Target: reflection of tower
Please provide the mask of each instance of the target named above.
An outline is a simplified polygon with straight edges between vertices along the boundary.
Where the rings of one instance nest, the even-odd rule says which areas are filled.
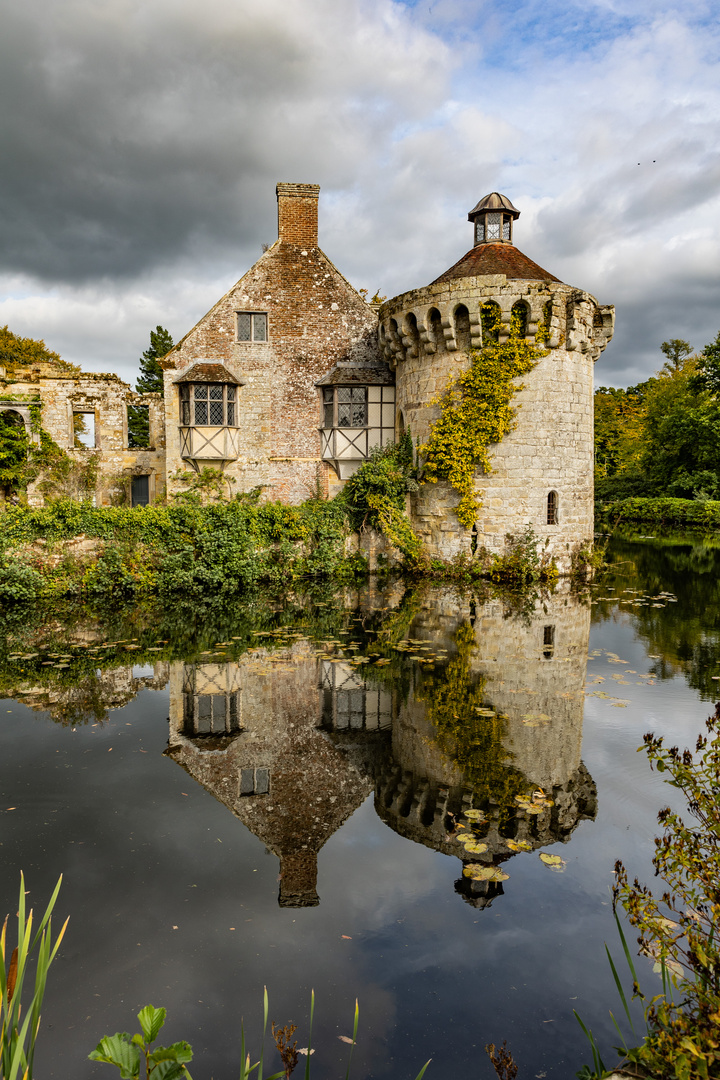
[[[434,651],[448,650],[443,677],[412,664],[413,691],[399,706],[393,722],[393,761],[376,778],[376,808],[380,817],[398,833],[447,854],[459,854],[463,860],[496,865],[514,854],[507,841],[524,843],[533,849],[568,839],[580,820],[596,816],[596,788],[580,758],[590,610],[576,599],[565,584],[524,617],[510,617],[498,601],[472,605],[466,618],[459,614],[456,594],[438,592],[414,619],[407,638],[431,643]],[[480,836],[488,851],[468,856],[456,842],[446,840],[451,823],[470,808],[482,808],[487,816]],[[498,883],[471,881],[463,876],[457,887],[469,901],[483,907],[503,889]],[[540,816],[519,809],[514,795],[539,786],[553,798],[553,806]]]
[[[170,673],[170,732],[167,754],[228,808],[280,859],[280,905],[291,907],[317,905],[317,858],[320,848],[370,793],[378,742],[385,743],[387,738],[378,725],[359,728],[355,717],[380,716],[376,691],[371,687],[372,704],[366,708],[361,700],[363,683],[353,684],[351,668],[347,670],[347,688],[318,700],[318,662],[310,643],[300,640],[291,647],[271,652],[257,648],[236,662],[217,664],[173,664]],[[323,721],[323,702],[328,702],[329,715],[341,721],[336,726]]]

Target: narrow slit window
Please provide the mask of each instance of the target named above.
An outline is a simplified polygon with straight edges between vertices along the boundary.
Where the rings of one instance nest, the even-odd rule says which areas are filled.
[[[558,494],[556,491],[552,491],[548,494],[547,501],[547,525],[558,525]]]
[[[553,657],[555,648],[555,625],[547,625],[544,627],[543,638],[543,655],[544,659],[550,659]]]

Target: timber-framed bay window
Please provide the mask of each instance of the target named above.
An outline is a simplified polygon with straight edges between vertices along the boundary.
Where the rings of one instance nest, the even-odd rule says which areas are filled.
[[[370,454],[373,449],[395,441],[395,388],[392,374],[387,367],[348,363],[338,363],[318,385],[321,395],[321,441],[322,459],[331,463],[340,480],[347,479]]]
[[[180,385],[180,426],[236,426],[236,385],[224,383],[185,383]]]
[[[221,463],[238,457],[238,435],[237,431],[240,382],[221,362],[199,362],[194,364],[178,379],[180,452],[182,458],[190,462],[193,468],[199,468],[198,462]]]

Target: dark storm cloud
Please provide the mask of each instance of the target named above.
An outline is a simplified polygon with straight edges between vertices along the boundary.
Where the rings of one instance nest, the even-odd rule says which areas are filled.
[[[351,182],[359,159],[387,136],[400,112],[411,118],[421,103],[436,97],[441,84],[432,73],[426,35],[397,26],[398,37],[362,51],[357,38],[380,36],[383,18],[345,4],[233,4],[212,0],[206,4],[125,3],[111,0],[106,4],[39,3],[8,9],[4,17],[0,85],[4,106],[0,119],[4,163],[0,177],[0,212],[4,224],[0,268],[62,282],[135,275],[192,253],[217,252],[273,237],[272,202],[265,197],[269,178],[311,178],[337,187]],[[408,67],[413,64],[424,74],[424,89],[409,93]]]

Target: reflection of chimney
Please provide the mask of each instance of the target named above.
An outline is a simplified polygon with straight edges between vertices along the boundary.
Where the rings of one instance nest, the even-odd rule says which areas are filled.
[[[278,206],[278,234],[280,241],[311,247],[318,247],[318,203],[320,187],[316,184],[278,183],[276,187]]]
[[[316,888],[317,882],[317,854],[313,851],[306,850],[280,855],[280,887],[278,903],[280,907],[303,907],[316,906],[320,903]]]

